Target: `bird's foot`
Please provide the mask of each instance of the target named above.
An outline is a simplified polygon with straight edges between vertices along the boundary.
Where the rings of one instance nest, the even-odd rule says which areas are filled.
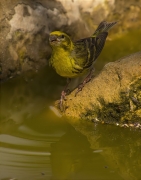
[[[84,86],[84,84],[83,83],[79,84],[79,85],[75,94],[75,98],[77,94],[81,91],[82,91],[82,90]]]
[[[75,96],[75,98],[77,94],[81,91],[82,91],[82,90],[86,83],[88,83],[92,78],[92,72],[90,72],[86,78],[84,80],[78,87],[77,92],[76,90]]]
[[[61,97],[59,101],[59,109],[63,112],[65,109],[64,105],[63,107],[63,102],[67,100],[66,98],[66,94],[67,96],[70,92],[70,90],[68,89],[65,91],[64,89],[61,93]]]

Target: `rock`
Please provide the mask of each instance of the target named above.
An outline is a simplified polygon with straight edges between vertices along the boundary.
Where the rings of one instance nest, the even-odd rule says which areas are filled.
[[[67,96],[67,101],[65,102],[65,106],[68,107],[64,113],[66,117],[70,118],[70,121],[78,121],[82,119],[97,122],[113,124],[120,125],[126,123],[132,124],[141,123],[141,51],[136,53],[118,60],[118,61],[113,62],[106,64],[102,71],[88,83],[85,86],[82,91],[78,93],[75,98],[76,89],[71,94]]]
[[[80,1],[76,0],[47,0],[38,0],[38,2],[30,0],[17,0],[9,1],[1,0],[0,5],[0,72],[0,80],[4,80],[13,77],[29,70],[35,71],[46,65],[47,65],[51,50],[48,44],[48,36],[51,31],[56,30],[60,30],[64,31],[70,35],[73,40],[89,36],[93,33],[97,25],[103,20],[112,21],[119,20],[118,26],[111,30],[111,33],[116,34],[116,35],[123,31],[140,27],[141,23],[140,19],[141,13],[140,4],[141,0],[137,1],[133,0],[129,0],[127,4],[125,0],[123,1],[113,1],[102,0],[100,1],[90,0],[84,3]]]

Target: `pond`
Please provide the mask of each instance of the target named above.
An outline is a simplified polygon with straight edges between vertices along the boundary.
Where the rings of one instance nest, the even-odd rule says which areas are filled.
[[[104,125],[80,120],[79,123],[70,124],[66,119],[61,117],[59,113],[53,111],[54,101],[60,98],[60,93],[66,83],[64,78],[59,77],[50,67],[45,67],[45,68],[35,73],[29,72],[23,75],[7,81],[1,84],[0,103],[0,180],[56,180],[125,180],[137,180],[141,179],[141,131],[136,129],[122,128],[111,125]],[[110,61],[115,60],[131,53],[139,51],[141,48],[140,42],[137,41],[141,31],[137,30],[126,34],[122,37],[119,37],[112,41],[107,41],[104,49],[96,64],[96,74],[100,71],[104,64]],[[76,86],[77,81],[73,82]]]

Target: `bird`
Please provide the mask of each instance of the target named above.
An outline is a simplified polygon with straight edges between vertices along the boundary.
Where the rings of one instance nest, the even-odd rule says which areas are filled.
[[[63,77],[67,78],[67,84],[64,89],[61,93],[61,97],[59,102],[59,106],[61,110],[62,109],[62,105],[64,100],[66,100],[67,89],[69,84],[70,83],[72,78],[76,78],[81,76],[85,74],[88,74],[85,78],[83,82],[78,86],[78,90],[76,91],[75,96],[76,96],[78,92],[82,90],[86,83],[87,83],[91,80],[93,72],[94,72],[94,63],[97,59],[101,52],[104,46],[106,39],[108,35],[108,30],[112,27],[118,22],[116,21],[112,22],[102,21],[98,26],[94,33],[89,37],[81,39],[74,41],[71,40],[70,36],[65,33],[61,31],[54,31],[49,34],[49,43],[52,49],[51,58],[50,56],[49,62],[50,66],[52,66],[59,75]]]

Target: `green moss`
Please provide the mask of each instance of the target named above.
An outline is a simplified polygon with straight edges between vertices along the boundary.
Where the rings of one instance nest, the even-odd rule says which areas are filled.
[[[131,85],[131,89],[129,94],[130,98],[135,106],[136,106],[136,109],[140,109],[141,107],[141,80],[140,78],[137,82]]]
[[[95,119],[97,119],[102,122],[110,124],[116,124],[133,123],[140,122],[141,124],[141,83],[141,79],[138,79],[137,81],[132,84],[131,85],[129,89],[131,90],[127,93],[128,92],[121,92],[120,95],[120,101],[111,103],[106,103],[103,98],[99,99],[99,101],[102,106],[102,108],[96,107],[95,105],[91,105],[91,109],[86,109],[85,113],[84,113],[80,116],[84,119],[90,120],[92,121]]]

